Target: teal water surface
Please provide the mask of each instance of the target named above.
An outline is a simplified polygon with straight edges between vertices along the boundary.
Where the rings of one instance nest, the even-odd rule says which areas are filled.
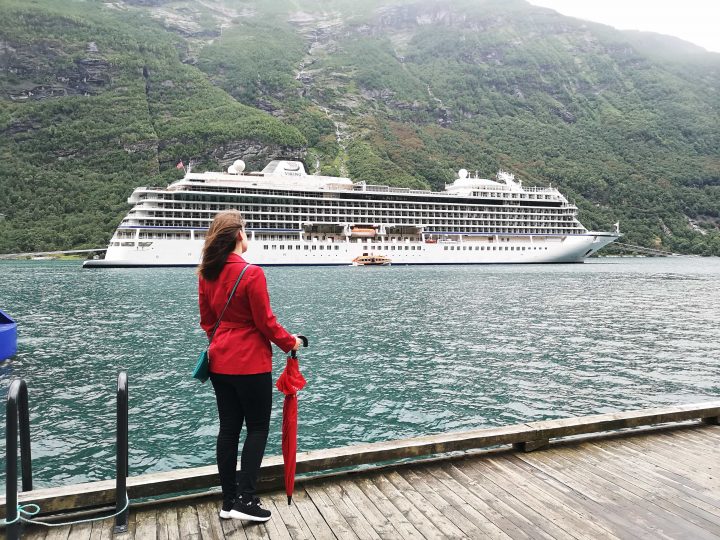
[[[436,433],[711,399],[720,397],[720,260],[693,258],[641,259],[606,258],[575,265],[364,267],[295,267],[266,269],[272,304],[283,326],[309,336],[312,346],[301,353],[301,366],[309,385],[300,393],[300,451]],[[3,401],[12,378],[25,378],[30,394],[34,478],[37,488],[114,477],[114,431],[116,379],[120,369],[128,372],[130,384],[130,474],[213,464],[217,421],[212,388],[190,378],[190,370],[205,341],[199,326],[194,269],[139,269],[81,270],[79,262],[0,261],[0,307],[18,320],[19,352],[15,359],[0,365],[0,390]],[[276,393],[267,455],[279,453],[282,395]],[[284,365],[284,356],[277,350],[274,360],[276,377]],[[4,460],[5,428],[3,420],[0,453]]]

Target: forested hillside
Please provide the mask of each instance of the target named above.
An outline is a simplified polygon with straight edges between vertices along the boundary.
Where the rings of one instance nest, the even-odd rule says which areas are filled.
[[[489,177],[499,168],[511,169],[529,185],[555,185],[581,208],[580,220],[589,228],[609,229],[618,220],[628,242],[682,252],[720,255],[720,56],[667,36],[624,32],[563,16],[518,0],[363,0],[163,1],[73,2],[0,0],[0,241],[0,252],[103,246],[127,209],[126,197],[139,185],[164,185],[183,174],[174,167],[181,159],[199,169],[218,169],[241,157],[257,168],[279,155],[302,158],[310,171],[372,182],[440,189],[463,167]]]

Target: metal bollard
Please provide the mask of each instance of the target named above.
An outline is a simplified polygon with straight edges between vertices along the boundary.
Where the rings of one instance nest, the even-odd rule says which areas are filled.
[[[18,518],[17,501],[17,455],[18,425],[19,423],[22,481],[22,491],[32,491],[32,477],[28,398],[27,387],[24,380],[16,380],[12,382],[8,393],[6,411],[6,521],[12,521]],[[20,538],[21,525],[19,521],[6,526],[6,535],[9,540],[16,540]]]
[[[116,471],[116,512],[120,512],[126,503],[126,479],[128,475],[129,464],[128,441],[128,384],[127,375],[124,371],[119,373],[118,377],[117,396],[117,424],[116,447],[117,454]],[[116,516],[113,531],[115,534],[127,532],[128,528],[128,520],[129,508]]]

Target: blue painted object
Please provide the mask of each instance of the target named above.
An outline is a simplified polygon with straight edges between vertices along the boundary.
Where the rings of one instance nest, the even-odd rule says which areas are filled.
[[[1,362],[15,355],[17,350],[17,324],[13,319],[1,310],[0,311],[0,362]]]

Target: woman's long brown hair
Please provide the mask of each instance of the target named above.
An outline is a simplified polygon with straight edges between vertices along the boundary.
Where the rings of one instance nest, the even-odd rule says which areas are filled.
[[[229,255],[235,248],[238,236],[245,226],[245,221],[241,213],[236,210],[226,210],[218,213],[213,220],[207,232],[202,254],[201,262],[198,268],[198,274],[203,278],[210,281],[217,279],[221,272]]]

